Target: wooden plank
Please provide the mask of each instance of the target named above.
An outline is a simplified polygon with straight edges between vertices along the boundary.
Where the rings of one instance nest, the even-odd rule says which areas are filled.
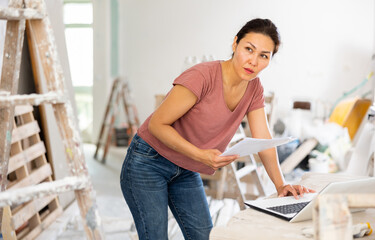
[[[58,208],[53,211],[53,212],[48,214],[48,216],[44,219],[43,220],[41,224],[40,224],[29,232],[22,240],[33,240],[44,230],[50,225],[52,224],[55,219],[63,213],[63,211],[62,207],[58,207]]]
[[[83,176],[87,177],[88,187],[80,191],[75,191],[78,204],[79,205],[84,228],[87,238],[99,240],[103,238],[100,219],[92,192],[92,185],[89,179],[89,175],[82,148],[82,143],[79,130],[75,118],[72,106],[69,101],[68,103],[54,105],[54,112],[59,129],[64,145],[68,164],[73,175],[78,176]],[[48,91],[58,91],[65,92],[66,87],[64,86],[65,82],[56,47],[54,36],[49,18],[45,18],[41,21],[28,21],[27,24],[29,40],[29,47],[33,53],[38,55],[47,83],[47,87]],[[46,12],[46,7],[45,2],[41,0],[26,1],[26,7],[34,7],[39,11]]]
[[[16,155],[22,152],[23,151],[22,147],[22,143],[21,142],[17,142],[11,145],[10,155],[10,158],[14,155]],[[9,171],[9,165],[8,168],[8,175],[10,172],[14,172],[13,171]],[[11,160],[9,159],[9,163],[8,164],[10,165]]]
[[[42,215],[40,217],[39,211],[49,204],[48,210],[43,212],[46,218],[51,220],[52,222],[56,217],[53,210],[58,207],[57,196],[55,195],[50,195],[40,199],[39,199],[25,205],[12,210],[13,217],[12,222],[13,229],[18,229],[28,222],[28,226],[17,234],[17,239],[33,239],[45,228],[40,226],[44,222],[41,222]],[[45,146],[40,140],[39,134],[35,134],[31,136],[35,139],[31,142],[35,143],[23,151],[22,149],[14,151],[12,149],[12,154],[17,153],[10,158],[9,165],[9,170],[13,170],[15,168],[24,166],[27,162],[37,158],[41,159],[36,161],[36,167],[44,166],[47,163],[45,159]],[[22,106],[20,118],[20,123],[29,123],[35,121],[33,113],[32,114],[33,109],[30,105]],[[51,181],[51,177],[46,177]],[[21,142],[17,142],[13,144],[18,144]],[[22,191],[24,189],[18,189]]]
[[[48,226],[52,224],[55,219],[62,214],[64,210],[63,209],[61,206],[58,206],[57,208],[50,213],[49,213],[47,217],[43,218],[42,225],[43,226],[41,226],[43,230],[47,228]]]
[[[70,170],[66,162],[61,162],[60,160],[65,157],[65,150],[62,138],[59,134],[58,126],[55,119],[53,106],[44,104],[39,106],[40,120],[40,126],[44,135],[44,140],[47,151],[47,156],[48,160],[51,164],[53,172],[53,177],[56,179],[61,179],[67,176],[70,176]],[[38,52],[35,51],[37,49],[29,48],[31,65],[34,78],[33,78],[35,87],[37,93],[44,93],[46,90],[45,81],[43,70],[41,64],[39,60]],[[75,199],[74,192],[70,192],[60,196],[59,199],[60,203],[62,202],[64,208],[71,203]],[[26,32],[29,36],[27,39],[29,43],[29,46],[33,46],[32,38],[30,32],[30,28],[26,27]]]
[[[23,203],[39,197],[47,196],[51,194],[56,194],[63,193],[68,191],[85,189],[91,187],[91,185],[86,176],[74,176],[70,177],[67,177],[63,179],[50,182],[44,182],[37,185],[24,187],[18,186],[10,190],[0,193],[0,207],[9,205],[9,206]],[[36,171],[31,174],[25,181],[33,183],[44,179],[49,176],[45,170],[42,171]],[[43,174],[48,176],[43,176],[38,179],[34,174]],[[48,164],[44,166],[41,168],[46,168],[45,166],[48,166],[50,171],[50,165]]]
[[[102,163],[104,163],[106,162],[106,158],[110,144],[112,140],[112,136],[114,129],[114,125],[116,117],[116,113],[118,110],[118,106],[120,98],[120,94],[118,92],[117,94],[114,106],[113,105],[112,113],[108,129],[107,133],[106,140],[103,151],[102,159]]]
[[[33,107],[30,105],[17,105],[19,106],[15,106],[15,110],[14,114],[15,116],[19,116],[30,112],[33,112]]]
[[[114,102],[113,101],[115,95],[116,89],[119,83],[119,78],[116,78],[113,83],[112,86],[111,92],[107,103],[106,109],[101,127],[98,139],[96,146],[96,150],[94,154],[94,157],[96,160],[98,152],[101,146],[104,142],[102,142],[103,134],[104,134],[105,126],[107,126],[107,120],[110,112],[113,107]]]
[[[5,36],[2,69],[0,80],[0,91],[8,92],[11,94],[15,94],[18,89],[18,84],[20,67],[24,37],[25,25],[25,19],[20,21],[7,21],[6,34]],[[13,126],[14,108],[0,108],[0,192],[5,190],[7,186],[7,177],[9,156],[11,145],[11,138]],[[9,7],[19,8],[24,4],[22,0],[9,1]],[[2,216],[3,209],[0,207],[0,216]]]
[[[11,210],[9,206],[3,208],[2,223],[2,234],[4,239],[9,240],[17,240],[16,234],[14,228],[13,228],[11,223],[12,215]]]
[[[58,221],[53,222],[50,226],[41,233],[36,240],[52,239],[56,239],[60,236],[65,232],[68,225],[71,222],[72,216],[75,216],[77,211],[78,211],[78,207],[76,201],[75,201],[71,204],[66,208],[65,208],[63,213],[58,219]]]
[[[314,148],[318,143],[317,139],[312,138],[305,141],[287,158],[281,163],[281,169],[284,174],[287,174],[291,172]]]
[[[129,91],[127,83],[123,82],[122,90],[120,93],[122,96],[123,103],[126,116],[127,116],[128,127],[131,131],[130,137],[136,134],[133,132],[133,125],[130,113],[129,108],[128,106],[129,102],[127,98],[129,94]],[[132,117],[134,117],[133,121],[135,122],[136,120],[135,115]]]
[[[12,220],[12,224],[14,227],[14,229],[17,229],[30,219],[32,216],[36,214],[53,200],[56,198],[56,195],[52,195],[48,196],[45,196],[45,197],[34,200],[24,205],[20,210],[15,213],[11,213],[13,214]]]
[[[20,21],[7,21],[6,33],[4,45],[4,50],[0,87],[0,91],[5,91],[14,94],[17,92],[21,60],[25,26],[25,19]],[[13,126],[14,108],[0,108],[0,174],[0,191],[5,191],[7,183],[8,164],[11,141],[11,135]],[[24,1],[20,0],[9,1],[9,7],[21,8]],[[3,210],[0,209],[0,216]]]
[[[11,156],[10,160],[9,161],[8,174],[16,169],[40,156],[44,155],[46,153],[46,149],[43,142],[40,142],[35,144],[21,152],[15,155]]]
[[[55,104],[59,103],[63,103],[66,101],[64,96],[60,93],[54,92],[47,92],[49,93],[41,94],[34,94],[16,95],[12,95],[8,96],[0,95],[0,106],[12,106],[29,104],[37,106],[41,104],[48,103]]]
[[[40,131],[40,129],[37,121],[32,121],[32,122],[25,124],[14,129],[12,134],[12,138],[11,142],[14,143],[23,139],[25,139],[39,133]]]
[[[14,9],[0,9],[0,18],[7,18],[7,28],[4,49],[3,65],[1,78],[0,91],[0,100],[1,104],[0,111],[0,167],[0,186],[1,184],[0,192],[3,193],[6,188],[7,183],[8,163],[12,141],[14,114],[14,104],[20,104],[29,103],[37,105],[43,102],[56,103],[60,103],[59,97],[63,95],[51,96],[51,94],[39,95],[13,95],[17,93],[20,70],[20,66],[25,26],[25,19],[35,18],[38,14],[39,19],[44,17],[39,10],[29,9],[24,9],[25,0],[10,0],[8,5]],[[23,179],[22,178],[27,175],[27,167],[22,166],[22,171],[16,170],[16,175],[19,181],[13,184],[13,187],[21,187],[25,182],[31,184],[45,180],[45,174],[49,172],[48,177],[51,173],[51,166],[47,164],[32,172],[31,175]],[[20,227],[14,224],[9,224],[9,227],[3,235],[5,239],[16,239],[14,232],[15,228]],[[41,227],[39,214],[37,212],[29,221],[29,228],[33,228],[37,225]],[[35,201],[37,208],[42,209],[49,202],[44,202],[43,200]],[[26,1],[31,7],[36,7],[40,4],[39,0],[34,1]],[[24,218],[26,212],[32,213],[29,208],[21,208],[20,213]],[[32,138],[31,142],[38,142],[40,139],[38,134],[32,134]],[[12,213],[9,207],[9,214],[3,214],[6,218],[4,222],[10,221]],[[24,134],[20,133],[15,135],[19,135],[19,139],[30,136],[30,131]],[[41,165],[42,161],[36,160],[36,167]],[[58,204],[54,202],[49,207],[54,208]],[[30,127],[25,129],[22,125],[19,130],[30,130]],[[57,201],[56,196],[49,196],[47,199],[51,198]],[[1,207],[0,212],[0,216],[3,216]],[[18,153],[17,148],[13,153]],[[7,237],[7,232],[12,235]],[[18,141],[18,146],[21,147]],[[8,95],[1,94],[8,93]],[[17,222],[17,215],[15,218]],[[21,19],[20,21],[14,21]]]
[[[41,19],[46,15],[34,9],[27,8],[29,9],[13,8],[6,8],[0,7],[0,19],[6,20],[10,20],[35,19]]]
[[[35,120],[33,112],[29,112],[29,113],[24,114],[18,117],[20,120],[20,122],[22,125],[33,121]],[[38,135],[39,137],[39,134]]]
[[[10,187],[13,191],[13,189],[25,187],[35,185],[41,182],[49,176],[50,176],[52,172],[50,164],[47,164],[43,166],[34,171],[27,177],[11,185]],[[0,193],[0,196],[9,192],[10,192],[9,189],[8,191]],[[4,204],[7,205],[13,205],[11,204]]]

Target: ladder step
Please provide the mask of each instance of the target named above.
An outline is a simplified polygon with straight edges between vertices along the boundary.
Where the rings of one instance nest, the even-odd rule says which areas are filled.
[[[236,170],[236,175],[238,178],[239,179],[240,179],[246,175],[249,174],[257,168],[253,165],[248,165],[242,168],[237,171]]]
[[[14,95],[10,95],[9,92],[3,92],[5,91],[1,92],[0,93],[0,106],[9,106],[22,105],[29,104],[37,106],[43,103],[49,103],[53,104],[64,103],[66,98],[62,95],[64,94],[59,94],[55,92],[49,92],[45,94],[34,94]]]
[[[45,16],[45,14],[41,13],[41,12],[34,9],[28,8],[23,9],[13,8],[6,8],[0,7],[0,19],[7,20],[13,20],[32,19],[43,19]]]
[[[44,182],[37,185],[30,186],[16,189],[11,189],[0,193],[0,207],[18,205],[36,198],[40,198],[46,196],[54,194],[58,194],[70,191],[77,190],[81,190],[89,187],[89,179],[85,176],[74,176],[70,177],[65,177],[64,179],[58,180],[51,182]]]
[[[33,108],[31,105],[18,105],[20,106],[16,106],[14,110],[14,116],[21,116],[21,115],[33,112],[34,109]]]

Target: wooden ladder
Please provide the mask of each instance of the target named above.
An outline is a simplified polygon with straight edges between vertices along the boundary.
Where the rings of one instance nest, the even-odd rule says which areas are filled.
[[[5,206],[19,205],[34,199],[74,190],[80,211],[87,239],[103,239],[100,220],[95,202],[94,192],[89,176],[82,149],[82,143],[75,119],[73,109],[68,97],[61,66],[59,62],[54,38],[50,21],[46,13],[46,7],[43,0],[9,0],[9,8],[0,8],[0,19],[7,20],[6,35],[5,39],[2,72],[0,86],[0,182],[1,189],[0,198],[1,211]],[[72,176],[56,181],[46,182],[36,185],[6,191],[9,156],[11,147],[14,113],[15,106],[28,104],[35,105],[45,104],[46,103],[52,104],[54,113],[65,148],[68,165]],[[17,95],[21,58],[25,29],[27,27],[31,59],[38,59],[43,70],[47,85],[48,92],[43,94]],[[2,233],[5,239],[17,239],[15,233],[7,231]],[[33,67],[34,74],[39,70]]]
[[[44,182],[52,182],[52,168],[45,155],[46,151],[44,143],[39,136],[40,130],[38,122],[34,119],[33,108],[31,105],[15,106],[15,115],[8,169],[8,178],[7,190],[11,190],[19,188],[38,184]],[[37,236],[58,217],[62,214],[63,210],[56,195],[50,195],[42,198],[35,199],[19,205],[7,206],[3,208],[3,217],[2,226],[3,232],[10,233],[14,233],[17,239],[21,240],[28,239],[32,239]],[[4,237],[7,239],[13,239],[8,234]]]
[[[120,100],[122,100],[125,114],[127,119],[128,129],[127,133],[129,137],[130,135],[129,142],[130,142],[136,131],[137,127],[139,127],[139,121],[135,105],[130,103],[130,92],[127,83],[119,78],[116,78],[113,83],[111,92],[108,101],[97,143],[94,158],[97,159],[99,151],[104,146],[103,151],[101,162],[105,163],[109,147],[112,141],[112,136],[114,129],[115,121],[118,116]]]

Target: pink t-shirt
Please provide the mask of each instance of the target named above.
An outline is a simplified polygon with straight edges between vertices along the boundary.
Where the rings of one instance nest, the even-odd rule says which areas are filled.
[[[250,82],[243,97],[233,111],[228,108],[223,96],[223,86],[222,71],[220,61],[213,62],[207,62],[196,65],[182,73],[180,76],[175,79],[173,85],[179,84],[189,89],[196,95],[198,99],[195,105],[185,114],[173,123],[172,125],[182,137],[199,148],[204,149],[217,149],[223,152],[238,128],[245,115],[249,112],[256,109],[264,107],[264,103],[263,88],[258,77]],[[206,174],[213,174],[215,171],[210,167],[200,162],[194,160],[169,148],[150,133],[148,127],[151,115],[141,126],[138,130],[138,135],[157,151],[161,155],[170,161],[183,168],[193,171]]]

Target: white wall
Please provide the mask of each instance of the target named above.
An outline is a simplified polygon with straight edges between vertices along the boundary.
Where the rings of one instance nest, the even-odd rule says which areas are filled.
[[[95,142],[98,138],[99,132],[102,124],[108,99],[112,79],[110,75],[110,49],[111,51],[110,42],[110,1],[97,0],[93,0],[93,12],[94,16],[93,23],[93,40],[94,50],[93,54],[94,58],[93,66],[94,70],[93,89],[93,136],[92,138]]]
[[[172,81],[181,73],[185,57],[190,56],[201,57],[205,54],[212,54],[218,59],[228,59],[231,54],[232,39],[245,22],[255,17],[270,18],[279,28],[283,43],[279,52],[275,57],[271,65],[262,75],[261,79],[266,91],[274,91],[278,98],[278,110],[279,116],[285,115],[290,106],[291,100],[298,98],[317,100],[332,103],[346,91],[362,81],[371,69],[371,57],[373,52],[374,34],[374,0],[329,0],[304,1],[296,0],[269,0],[265,1],[245,0],[128,0],[120,1],[120,73],[129,79],[136,105],[142,121],[154,110],[154,94],[166,93],[170,89]],[[370,89],[371,84],[367,84],[366,89]]]

